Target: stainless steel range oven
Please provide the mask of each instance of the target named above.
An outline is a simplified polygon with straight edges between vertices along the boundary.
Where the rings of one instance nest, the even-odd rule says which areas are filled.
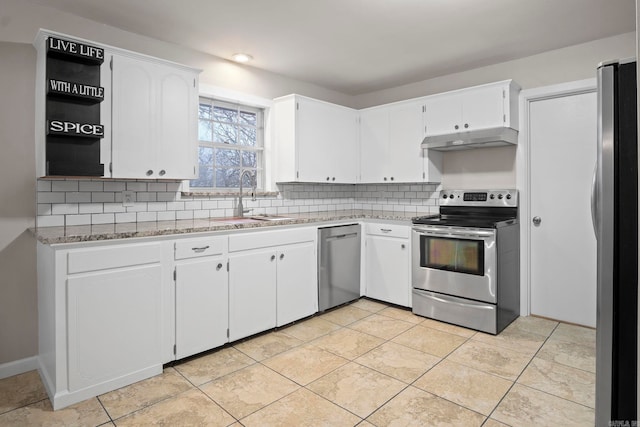
[[[412,258],[413,313],[494,334],[498,333],[519,315],[519,229],[517,217],[517,190],[467,191],[447,190],[442,192],[439,215],[414,218],[412,236]]]

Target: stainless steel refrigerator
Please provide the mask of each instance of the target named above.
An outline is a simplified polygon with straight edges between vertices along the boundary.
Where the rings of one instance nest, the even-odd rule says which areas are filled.
[[[636,90],[636,60],[604,62],[598,69],[598,136],[597,161],[592,196],[592,213],[597,242],[597,310],[596,351],[596,426],[632,425],[632,421],[637,419],[637,386],[638,242],[637,123]]]

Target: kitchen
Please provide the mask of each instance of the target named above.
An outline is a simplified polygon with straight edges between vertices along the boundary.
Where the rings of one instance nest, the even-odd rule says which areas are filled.
[[[594,65],[605,59],[635,56],[635,35],[631,33],[603,36],[597,40],[506,62],[495,61],[495,65],[482,66],[473,71],[461,72],[399,87],[395,91],[385,90],[354,97],[297,80],[283,82],[280,77],[257,70],[243,67],[206,55],[109,27],[97,27],[94,22],[47,8],[10,1],[3,10],[3,45],[17,66],[35,71],[35,53],[32,43],[38,28],[45,28],[174,61],[205,69],[200,78],[201,82],[217,87],[271,99],[291,93],[299,93],[343,105],[351,105],[360,108],[507,79],[513,79],[525,89],[594,77]],[[14,181],[3,198],[12,198],[17,201],[6,207],[7,229],[10,236],[11,245],[3,251],[3,269],[12,285],[1,311],[7,318],[3,325],[20,325],[20,327],[3,329],[2,333],[9,345],[3,347],[2,362],[14,362],[37,354],[37,320],[35,304],[35,248],[24,230],[32,226],[36,213],[33,204],[36,172],[26,164],[8,160],[15,157],[34,159],[33,146],[25,141],[33,140],[33,100],[22,95],[33,91],[34,74],[20,87],[6,87],[7,93],[18,103],[3,118],[8,123],[3,129],[20,126],[21,138],[12,133],[2,140],[16,140],[15,153],[5,157],[7,163],[2,169],[21,179]],[[516,187],[516,150],[496,148],[447,154],[444,158],[443,185],[446,189]],[[278,190],[289,195],[284,199],[305,201],[300,205],[333,211],[355,208],[365,205],[380,207],[416,207],[403,196],[390,196],[373,184],[365,185],[305,186],[290,184]],[[419,188],[398,191],[415,193],[415,198],[425,202],[426,213],[435,213],[439,187],[423,183]],[[77,193],[91,190],[95,183],[81,180],[70,184],[48,182],[59,192]],[[169,193],[178,191],[167,184],[156,187],[154,183],[140,182],[131,191],[143,193]],[[232,198],[215,199],[217,209],[234,209]],[[117,181],[109,191],[104,184],[101,193],[113,193],[114,201],[101,203],[115,203],[115,194],[122,192]],[[40,184],[40,192],[46,192],[46,184]],[[265,209],[277,209],[281,206],[268,205]],[[556,63],[559,67],[549,67],[548,63]]]

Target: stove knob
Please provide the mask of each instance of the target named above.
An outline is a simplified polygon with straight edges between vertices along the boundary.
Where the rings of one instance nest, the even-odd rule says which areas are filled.
[[[498,200],[499,198],[501,200],[503,197],[502,193],[501,195],[500,193],[498,196]]]
[[[494,193],[493,195],[492,193],[490,196],[490,200],[491,198],[493,200],[495,197]]]
[[[507,194],[506,197],[506,199],[510,200],[512,198],[511,194]]]
[[[443,194],[442,196],[444,200],[445,199],[448,197],[447,194]]]

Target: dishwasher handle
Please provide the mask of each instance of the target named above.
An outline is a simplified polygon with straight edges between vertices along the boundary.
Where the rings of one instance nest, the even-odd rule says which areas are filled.
[[[326,237],[325,240],[328,241],[340,240],[341,239],[358,237],[358,233],[349,233],[347,234],[343,234],[334,236]]]

